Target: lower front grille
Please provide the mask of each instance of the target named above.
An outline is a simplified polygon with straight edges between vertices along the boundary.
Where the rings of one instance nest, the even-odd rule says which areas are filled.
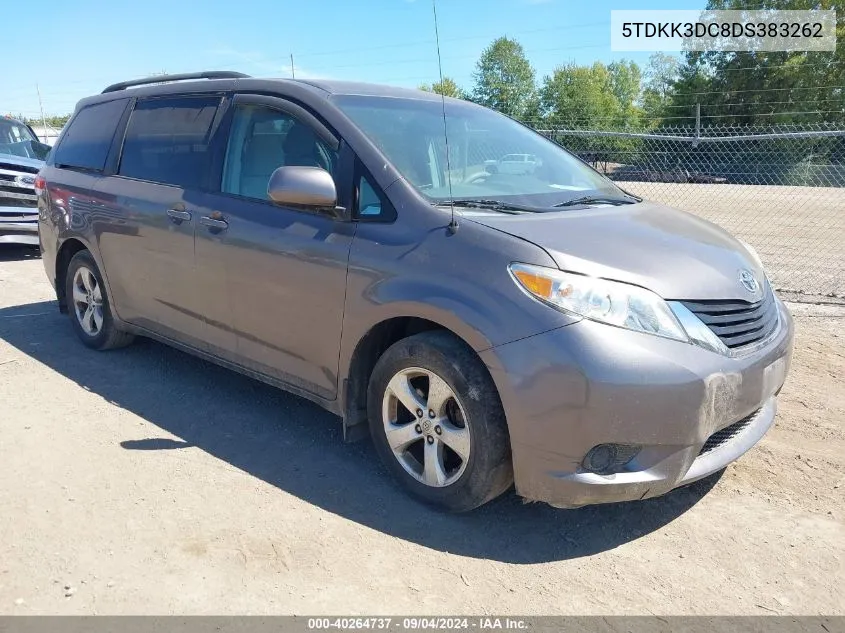
[[[0,213],[0,225],[11,223],[35,223],[38,219],[38,214],[36,213],[27,212],[27,209],[21,209],[21,214],[16,214]]]
[[[33,195],[32,199],[6,197],[0,194],[0,207],[9,207],[25,209],[37,209],[37,201]]]
[[[753,422],[760,413],[762,409],[758,409],[748,416],[712,434],[706,441],[699,452],[699,456],[703,455],[725,444],[739,434]]]
[[[763,300],[753,303],[739,300],[719,301],[708,300],[704,301],[686,301],[682,303],[701,320],[729,349],[740,349],[745,346],[753,344],[766,338],[776,329],[778,321],[777,309],[773,292],[767,284]]]

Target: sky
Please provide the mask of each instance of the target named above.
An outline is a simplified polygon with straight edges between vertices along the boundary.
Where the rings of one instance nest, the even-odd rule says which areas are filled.
[[[37,11],[26,10],[27,29],[7,29],[3,39],[4,79],[0,88],[0,112],[36,118],[40,114],[38,90],[47,116],[70,113],[79,99],[100,92],[107,84],[162,72],[175,73],[205,70],[236,70],[258,77],[290,77],[292,53],[297,78],[345,79],[412,87],[438,80],[438,71],[431,0],[142,0],[124,2],[113,0],[40,0]],[[474,67],[483,49],[494,39],[504,35],[519,40],[540,79],[559,65],[572,62],[581,64],[627,58],[644,65],[650,53],[615,53],[610,50],[610,10],[615,9],[701,9],[706,0],[650,0],[642,5],[626,0],[436,0],[443,73],[470,89]]]

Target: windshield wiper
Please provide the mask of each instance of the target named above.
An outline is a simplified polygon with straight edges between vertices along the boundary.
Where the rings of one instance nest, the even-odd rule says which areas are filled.
[[[580,205],[593,204],[609,204],[614,205],[633,204],[638,200],[634,199],[608,196],[583,196],[552,205],[557,208]]]
[[[536,208],[502,201],[493,199],[463,199],[461,200],[454,200],[451,204],[456,207],[487,209],[511,214],[532,213],[538,212]],[[449,200],[435,203],[438,206],[450,206]]]

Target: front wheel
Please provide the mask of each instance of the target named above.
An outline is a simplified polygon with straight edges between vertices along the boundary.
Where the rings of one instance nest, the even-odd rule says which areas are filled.
[[[481,361],[470,348],[449,333],[440,331],[423,333],[398,341],[384,353],[375,366],[368,389],[368,411],[371,433],[380,456],[389,470],[413,495],[429,503],[451,511],[468,511],[498,496],[510,487],[513,480],[508,432],[504,412],[495,386]]]

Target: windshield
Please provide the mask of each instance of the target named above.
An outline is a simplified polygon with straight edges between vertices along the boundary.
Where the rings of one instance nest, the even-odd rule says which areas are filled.
[[[18,156],[33,158],[43,158],[37,150],[41,144],[38,140],[30,131],[28,127],[16,121],[4,118],[0,118],[0,154],[8,154]]]
[[[446,113],[452,192],[455,200],[494,200],[545,209],[570,199],[588,196],[621,197],[626,195],[613,184],[556,144],[526,127],[499,113],[468,102],[446,101]],[[403,176],[424,195],[435,203],[448,202],[450,193],[445,149],[442,102],[438,101],[383,97],[343,95],[335,98],[339,107],[381,150]]]

